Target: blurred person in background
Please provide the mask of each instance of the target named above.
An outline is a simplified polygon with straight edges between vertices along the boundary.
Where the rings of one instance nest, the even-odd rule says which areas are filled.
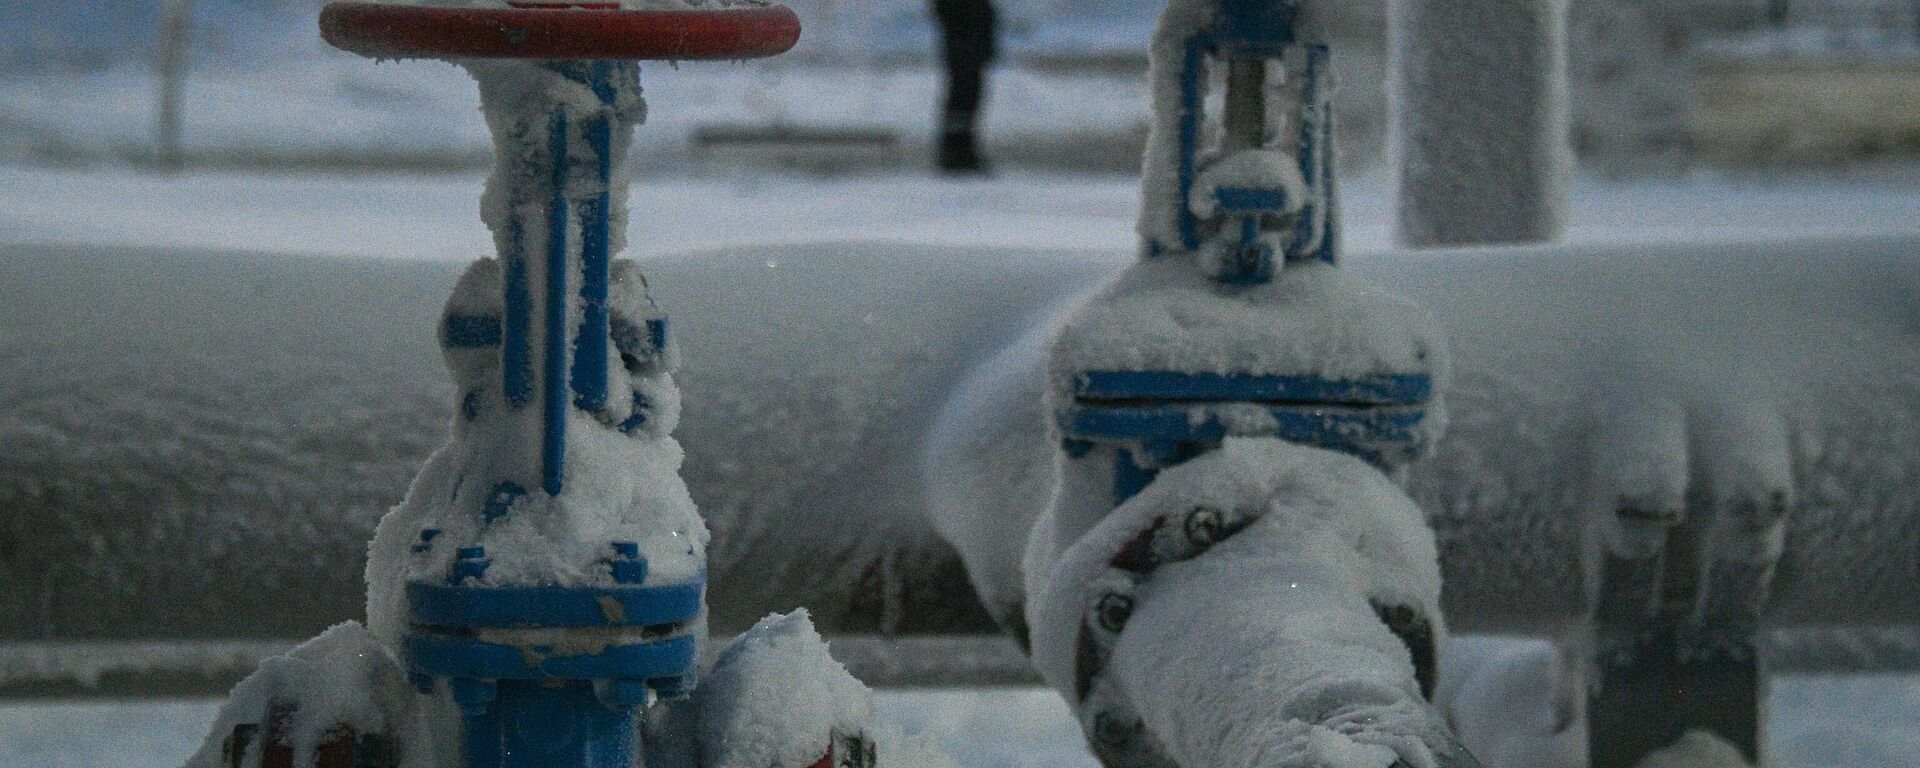
[[[932,0],[932,10],[940,30],[948,81],[936,152],[936,162],[942,172],[953,175],[980,174],[986,172],[986,164],[979,151],[977,133],[986,69],[997,52],[996,12],[991,0]]]

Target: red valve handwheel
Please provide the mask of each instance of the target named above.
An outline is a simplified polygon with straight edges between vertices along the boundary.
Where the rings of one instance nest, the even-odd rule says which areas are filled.
[[[319,17],[322,36],[331,46],[375,58],[482,58],[636,60],[734,60],[769,56],[788,51],[798,39],[801,24],[792,9],[775,5],[706,10],[624,10],[603,2],[544,3],[524,2],[508,8],[459,8],[348,1],[328,3]]]

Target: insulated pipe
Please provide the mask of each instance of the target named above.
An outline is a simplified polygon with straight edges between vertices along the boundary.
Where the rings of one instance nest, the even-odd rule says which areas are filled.
[[[1534,243],[1558,240],[1564,232],[1571,165],[1568,108],[1567,0],[1396,0],[1389,19],[1391,143],[1397,175],[1399,243],[1411,247]]]
[[[441,263],[0,246],[3,353],[35,360],[0,375],[14,403],[0,477],[0,595],[0,643],[203,642],[305,637],[361,613],[366,538],[414,469],[435,446],[451,412],[431,328],[457,268]],[[1914,238],[1777,242],[1761,265],[1749,245],[1558,246],[1423,254],[1361,254],[1347,269],[1433,309],[1455,350],[1454,422],[1432,458],[1412,468],[1414,499],[1433,514],[1442,547],[1446,614],[1457,633],[1538,634],[1575,620],[1589,583],[1580,566],[1589,464],[1581,415],[1611,399],[1582,393],[1587,385],[1712,399],[1734,393],[1690,390],[1687,372],[1644,371],[1615,388],[1637,358],[1795,379],[1776,398],[1797,434],[1796,504],[1765,618],[1769,627],[1920,623],[1920,525],[1920,462],[1915,461],[1913,303],[1920,281]],[[676,380],[703,400],[683,416],[687,485],[710,517],[714,628],[736,632],[778,607],[805,603],[826,632],[876,632],[887,614],[903,634],[991,632],[951,548],[1013,550],[1051,486],[1013,478],[1052,467],[1038,400],[1040,353],[1011,345],[1084,289],[1112,278],[1123,252],[1083,260],[1057,252],[869,243],[740,247],[649,260],[647,271],[689,357]],[[792,407],[795,380],[838,397],[833,408]],[[1684,434],[1648,443],[1684,472]],[[809,353],[857,339],[851,363]],[[1562,295],[1610,296],[1608,304],[1560,305]],[[212,332],[236,314],[256,318],[243,329]],[[767,307],[811,322],[768,322]],[[921,415],[952,412],[950,433]],[[140,317],[100,309],[106,296]],[[1762,313],[1749,299],[1776,296]]]

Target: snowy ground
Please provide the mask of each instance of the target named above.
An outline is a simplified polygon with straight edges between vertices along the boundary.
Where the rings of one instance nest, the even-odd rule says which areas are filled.
[[[330,49],[304,35],[287,41],[293,55],[250,62],[212,64],[195,69],[184,86],[182,143],[189,164],[217,167],[477,168],[486,164],[490,140],[478,115],[478,90],[463,69],[441,62],[375,63]],[[890,133],[900,145],[918,150],[932,138],[943,81],[940,71],[923,62],[870,63],[865,52],[836,53],[816,47],[799,60],[735,63],[645,64],[641,80],[652,109],[635,145],[636,161],[646,166],[696,167],[705,160],[691,135],[702,127],[838,129]],[[131,61],[99,70],[25,72],[0,76],[0,159],[57,164],[129,164],[151,159],[155,140],[156,82],[146,61]],[[1007,66],[996,72],[984,129],[988,140],[1030,165],[1123,168],[1131,164],[1144,128],[1145,88],[1139,62],[1118,71]],[[858,153],[837,163],[898,165],[919,160],[896,151]]]
[[[476,213],[479,176],[355,176],[196,174],[164,178],[135,172],[0,169],[0,239],[26,243],[168,247],[289,254],[351,254],[403,259],[464,260],[491,250]],[[913,175],[664,179],[642,175],[633,190],[635,250],[643,255],[727,244],[856,236],[913,242],[1118,250],[1129,244],[1137,192],[1131,177],[1009,175],[983,182],[944,183]],[[1920,233],[1920,187],[1900,181],[1793,180],[1787,184],[1740,178],[1694,178],[1628,187],[1583,181],[1575,190],[1572,236],[1574,240],[1638,243],[1684,240],[1748,240],[1816,234]],[[0,767],[176,766],[198,741],[218,702],[199,699],[176,701],[0,702]],[[1772,747],[1777,766],[1872,768],[1920,765],[1914,723],[1920,719],[1920,683],[1913,677],[1847,678],[1780,678],[1773,689]],[[1061,702],[1039,688],[960,691],[887,691],[879,699],[882,715],[941,739],[968,768],[1085,768],[1092,765]],[[1349,242],[1360,252],[1389,245],[1389,197],[1383,179],[1363,176],[1344,186]]]
[[[0,764],[12,768],[175,768],[197,747],[220,702],[216,699],[0,703]],[[1920,756],[1913,725],[1920,712],[1920,685],[1905,677],[1793,677],[1776,679],[1770,701],[1774,713],[1770,746],[1776,768],[1910,768]],[[1061,700],[1048,688],[990,688],[884,691],[876,700],[879,717],[898,723],[909,732],[930,735],[966,768],[1096,768],[1097,764],[1083,748],[1079,731]]]
[[[0,704],[0,764],[12,768],[176,768],[197,747],[218,707],[218,699],[79,702],[18,705]],[[908,731],[932,735],[967,768],[1094,768],[1098,765],[1081,746],[1079,731],[1060,699],[1050,689],[1009,688],[1005,689],[897,691],[882,693],[877,702],[880,717],[897,722]]]
[[[464,261],[492,251],[491,240],[478,220],[479,174],[334,176],[195,173],[174,177],[124,170],[0,169],[0,240],[24,243],[164,247]],[[973,245],[1115,250],[1129,248],[1138,198],[1137,179],[1128,176],[1007,174],[987,181],[937,182],[916,173],[830,177],[768,175],[671,177],[642,173],[631,188],[632,248],[640,255],[740,244],[844,238]],[[1632,243],[1788,238],[1821,235],[1879,235],[1920,232],[1920,186],[1910,172],[1863,179],[1783,179],[1709,176],[1628,185],[1584,180],[1573,190],[1570,241]],[[1384,177],[1369,175],[1342,181],[1344,239],[1353,253],[1385,249],[1391,245],[1390,194]]]

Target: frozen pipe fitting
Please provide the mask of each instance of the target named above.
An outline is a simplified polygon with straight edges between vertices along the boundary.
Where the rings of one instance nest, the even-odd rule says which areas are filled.
[[[498,161],[482,206],[500,258],[472,266],[448,302],[439,339],[461,394],[454,438],[422,471],[407,501],[382,526],[417,526],[419,534],[405,553],[385,558],[378,535],[369,571],[370,626],[397,646],[411,683],[424,694],[442,690],[459,712],[459,763],[467,768],[625,768],[641,759],[639,712],[659,700],[690,695],[706,637],[704,528],[678,473],[680,450],[671,437],[678,403],[664,321],[632,266],[612,261],[624,238],[620,199],[629,137],[644,115],[637,59],[751,58],[785,51],[798,38],[798,19],[781,6],[655,11],[628,10],[619,4],[535,1],[496,7],[450,7],[336,1],[322,12],[321,31],[337,47],[375,57],[430,57],[460,60],[478,82]]]

